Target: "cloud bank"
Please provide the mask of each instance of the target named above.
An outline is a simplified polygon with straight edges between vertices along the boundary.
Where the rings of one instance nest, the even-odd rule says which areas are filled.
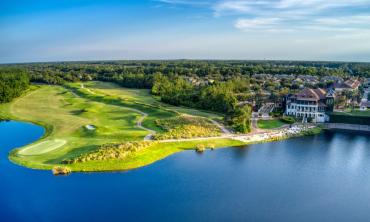
[[[289,30],[293,31],[310,30],[345,32],[356,30],[370,30],[370,0],[274,0],[233,0],[211,1],[169,0],[160,0],[161,3],[176,5],[185,5],[197,7],[206,7],[211,11],[214,17],[232,16],[236,17],[233,26],[241,31],[253,31],[257,30],[274,31],[284,31]]]

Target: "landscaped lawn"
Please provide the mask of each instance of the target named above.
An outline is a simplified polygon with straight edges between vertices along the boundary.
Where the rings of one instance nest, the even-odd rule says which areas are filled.
[[[273,119],[271,120],[258,120],[257,124],[258,128],[263,129],[271,129],[278,128],[286,124],[286,123],[283,122],[279,119]]]

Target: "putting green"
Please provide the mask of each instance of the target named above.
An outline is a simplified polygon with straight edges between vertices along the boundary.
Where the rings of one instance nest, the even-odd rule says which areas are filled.
[[[53,140],[49,140],[34,144],[26,147],[18,152],[18,154],[25,155],[38,155],[46,153],[56,149],[64,145],[66,142],[65,140],[55,139]]]

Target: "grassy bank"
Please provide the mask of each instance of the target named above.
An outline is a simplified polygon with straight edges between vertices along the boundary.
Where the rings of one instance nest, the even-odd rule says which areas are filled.
[[[258,120],[257,124],[258,128],[263,129],[273,129],[281,127],[285,125],[287,123],[285,123],[279,119],[272,119],[270,120]]]

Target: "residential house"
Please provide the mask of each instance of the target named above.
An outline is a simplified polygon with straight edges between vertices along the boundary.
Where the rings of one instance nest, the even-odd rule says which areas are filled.
[[[335,90],[336,92],[340,92],[346,90],[357,90],[361,84],[361,82],[359,80],[355,79],[350,79],[343,82],[334,82],[332,86]]]

